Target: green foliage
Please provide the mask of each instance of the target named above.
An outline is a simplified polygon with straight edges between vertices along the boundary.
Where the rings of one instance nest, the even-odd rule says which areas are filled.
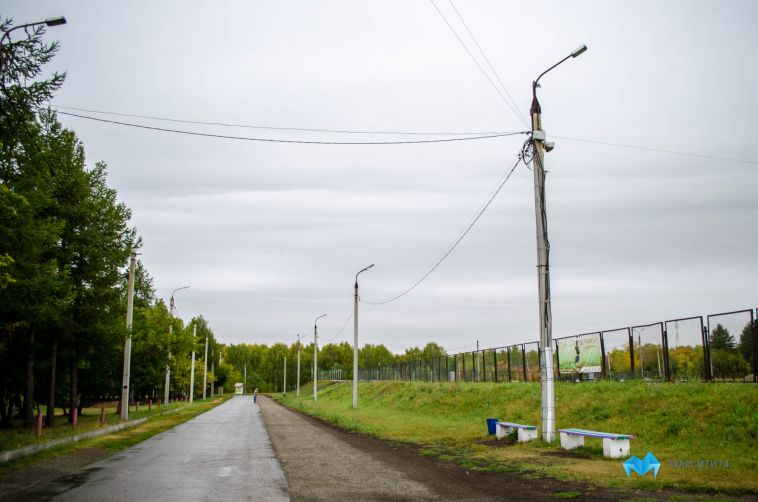
[[[713,330],[710,337],[710,345],[712,349],[735,349],[735,342],[734,338],[725,327],[720,324],[718,324]]]
[[[743,329],[740,336],[740,341],[738,347],[739,351],[745,360],[752,364],[753,358],[753,351],[755,350],[754,339],[754,334],[755,330],[758,330],[758,321],[754,321],[752,325],[749,322]]]

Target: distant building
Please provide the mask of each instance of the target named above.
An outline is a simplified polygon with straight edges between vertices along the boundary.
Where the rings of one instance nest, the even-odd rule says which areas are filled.
[[[244,394],[244,384],[242,383],[235,383],[235,394],[240,394],[240,395]]]

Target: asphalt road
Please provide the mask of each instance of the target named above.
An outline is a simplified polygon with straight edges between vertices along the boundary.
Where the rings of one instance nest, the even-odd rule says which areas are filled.
[[[187,422],[151,438],[114,456],[50,483],[25,495],[23,500],[75,500],[98,501],[114,500],[135,501],[151,500],[172,501],[221,500],[257,500],[274,501],[289,500],[285,477],[272,448],[257,405],[253,404],[252,397],[239,396]]]

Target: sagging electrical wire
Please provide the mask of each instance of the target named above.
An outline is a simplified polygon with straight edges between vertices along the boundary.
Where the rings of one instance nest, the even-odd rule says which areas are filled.
[[[529,138],[520,152],[516,161],[499,184],[492,194],[486,201],[473,219],[461,234],[434,264],[431,268],[409,287],[400,293],[383,301],[373,302],[361,299],[361,302],[371,305],[382,305],[393,302],[401,298],[410,292],[418,286],[432,274],[447,258],[466,236],[488,208],[506,183],[511,177],[516,168],[523,160],[527,154],[525,152],[531,151],[534,147],[527,147],[526,143],[532,144],[531,138]]]
[[[124,122],[66,112],[57,111],[58,114],[100,122],[149,130],[197,136],[256,142],[325,145],[356,145],[360,146],[373,145],[394,145],[417,144],[442,143],[489,139],[525,134],[529,131],[522,131],[508,132],[486,135],[449,138],[417,140],[391,141],[334,141],[300,140],[246,137],[215,134],[164,128]]]
[[[262,130],[327,133],[363,135],[432,136],[474,136],[498,134],[506,131],[486,131],[456,132],[434,131],[430,132],[416,131],[357,130],[315,128],[293,127],[285,127],[245,124],[222,122],[191,120],[156,116],[88,109],[51,104],[53,110],[67,110],[104,115],[135,118],[186,124],[216,126],[232,128],[242,128]]]

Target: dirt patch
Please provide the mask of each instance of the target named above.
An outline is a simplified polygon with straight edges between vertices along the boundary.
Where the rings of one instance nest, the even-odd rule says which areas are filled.
[[[687,494],[671,491],[646,491],[605,488],[518,472],[506,465],[489,464],[475,460],[468,460],[458,455],[446,455],[444,448],[426,447],[410,444],[384,441],[358,433],[342,429],[264,398],[260,408],[275,451],[280,459],[288,481],[292,500],[457,500],[493,501],[498,500],[554,501],[564,498],[581,501],[654,500],[662,501],[677,500],[710,500],[710,496]],[[427,489],[426,494],[403,493],[396,478],[377,482],[377,490],[371,491],[365,485],[359,494],[352,488],[341,485],[344,481],[333,476],[335,469],[363,471],[367,468],[365,456],[371,461],[392,466],[404,475]],[[334,465],[330,464],[329,456],[340,455],[340,444],[347,445],[362,454],[345,457],[345,450]],[[508,447],[502,440],[487,439],[479,443],[498,448]],[[729,496],[728,500],[754,501],[758,499],[753,496]],[[301,447],[310,441],[319,441],[321,448],[309,449]],[[584,454],[558,451],[544,454],[563,456]],[[312,477],[302,477],[300,469],[311,471]],[[382,476],[378,469],[373,475]],[[298,439],[286,439],[292,436]]]

